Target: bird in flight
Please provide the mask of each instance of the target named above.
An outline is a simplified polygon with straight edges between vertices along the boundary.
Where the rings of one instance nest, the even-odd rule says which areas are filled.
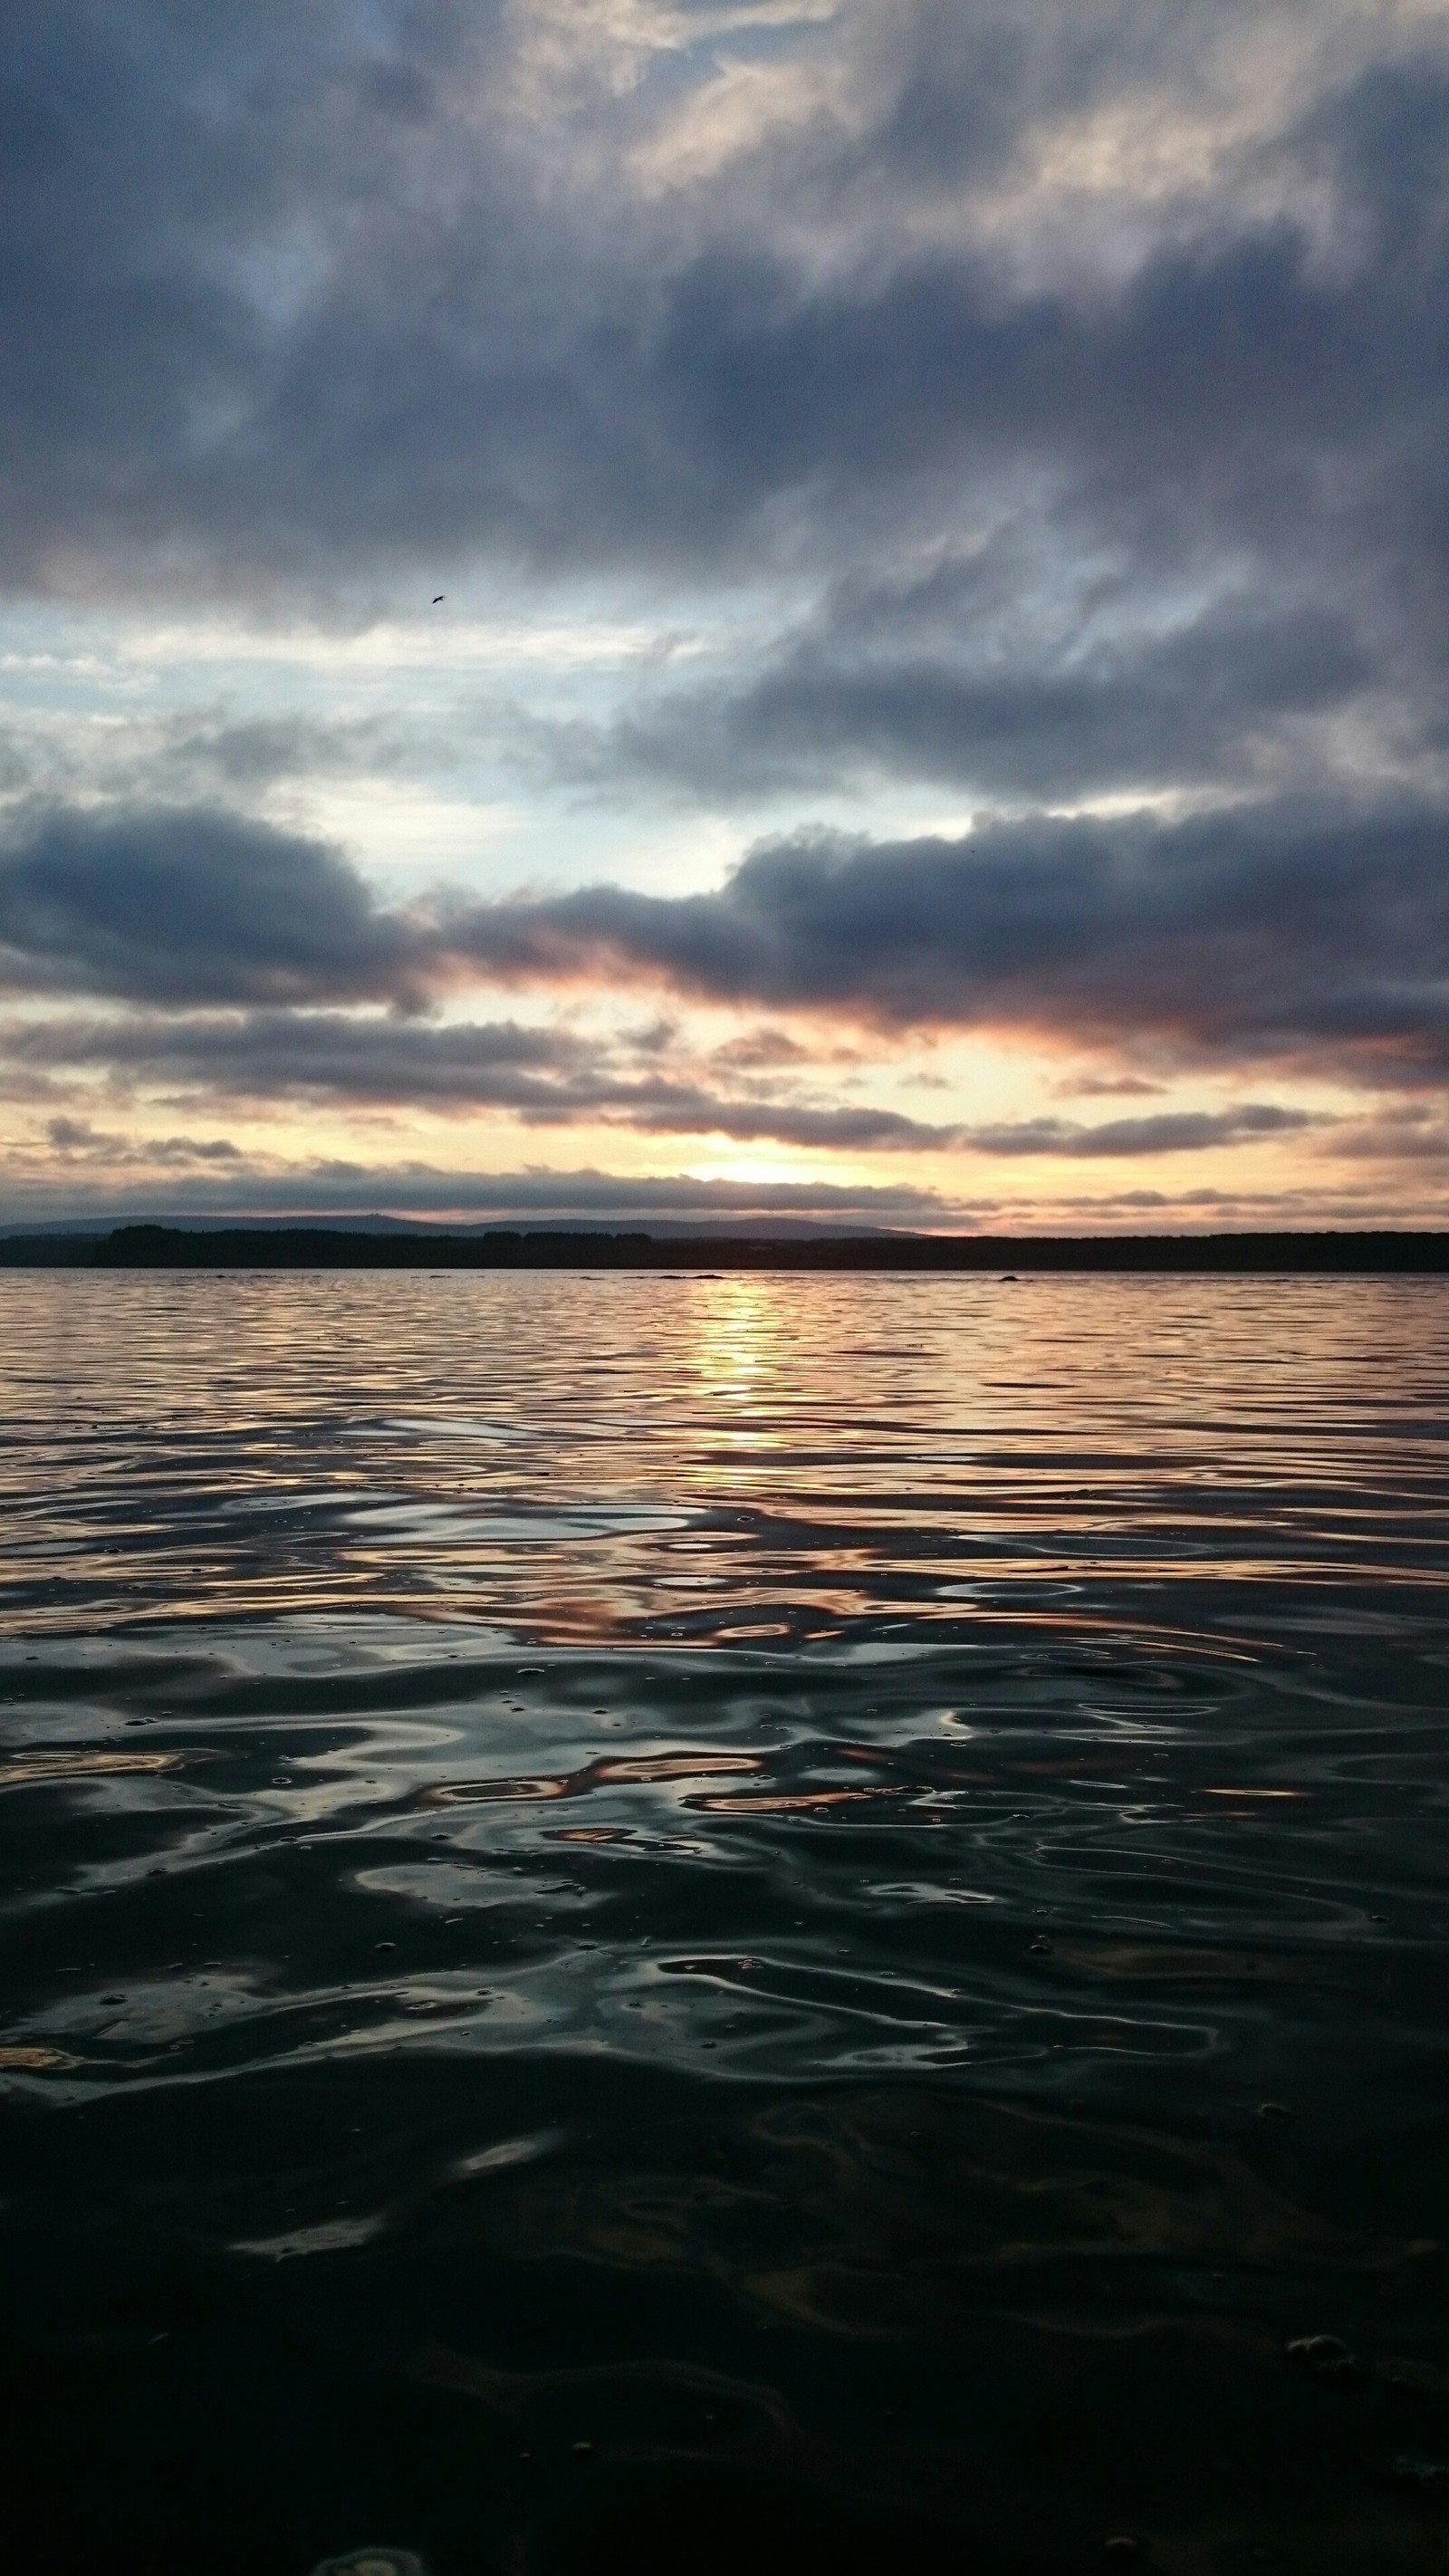
[[[441,604],[447,595],[443,594],[438,594],[433,597],[431,605]]]

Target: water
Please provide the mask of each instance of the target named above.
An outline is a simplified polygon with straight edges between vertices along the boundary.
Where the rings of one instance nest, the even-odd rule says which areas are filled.
[[[1269,2567],[1339,2576],[1449,2568],[1449,2006],[1444,1717],[1449,1648],[1449,1286],[1435,1281],[46,1273],[0,1275],[3,2291],[9,2552],[16,2567],[288,2576],[367,2553],[438,2576],[719,2575],[821,2565],[1034,2576],[1123,2563],[1197,2576]]]

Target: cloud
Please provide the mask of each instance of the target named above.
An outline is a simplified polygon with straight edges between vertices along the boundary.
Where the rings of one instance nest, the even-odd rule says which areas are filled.
[[[1090,1127],[1051,1117],[965,1129],[960,1140],[974,1152],[1005,1156],[1046,1155],[1074,1158],[1121,1157],[1202,1151],[1278,1135],[1291,1134],[1330,1122],[1306,1112],[1273,1104],[1245,1103],[1220,1113],[1181,1112],[1106,1121]]]
[[[420,996],[420,939],[404,915],[382,911],[351,864],[321,843],[216,809],[100,811],[54,808],[17,816],[0,851],[0,985],[15,991],[88,991],[136,1001],[182,1005],[228,1001],[291,1001],[324,997],[415,999]]]
[[[1102,1075],[1080,1074],[1062,1078],[1053,1086],[1059,1096],[1078,1097],[1107,1097],[1116,1096],[1143,1097],[1161,1095],[1164,1085],[1133,1075]]]
[[[0,738],[0,988],[15,1005],[6,1084],[42,1086],[68,1063],[183,1092],[359,1110],[413,1105],[844,1152],[1146,1158],[1308,1133],[1308,1111],[1266,1099],[1108,1119],[917,1117],[830,1089],[830,1048],[904,1031],[987,1031],[1095,1054],[1106,1083],[1206,1067],[1222,1092],[1274,1090],[1280,1068],[1425,1093],[1449,1074],[1449,362],[1449,24],[1440,10],[1320,0],[1188,11],[1145,0],[762,0],[701,8],[659,0],[231,0],[78,0],[12,15],[0,44],[0,586],[17,599],[146,607],[148,629],[84,742],[71,703]],[[687,897],[614,885],[397,904],[296,821],[321,778],[468,776],[507,755],[564,794],[759,806],[774,828],[717,891]],[[425,1015],[467,990],[657,991],[790,1025],[713,1056]],[[435,592],[515,706],[384,705],[341,648],[370,620],[384,660],[431,655]],[[304,678],[255,660],[216,705],[175,711],[196,608],[322,637]],[[1386,1121],[1355,1135],[1428,1163],[1431,1129]],[[556,583],[547,653],[498,653]],[[924,832],[946,789],[976,830]],[[687,664],[638,641],[688,629]],[[831,837],[801,815],[875,816]]]
[[[1331,1123],[1301,1110],[1252,1101],[1216,1112],[1173,1112],[1088,1125],[1055,1116],[984,1124],[924,1122],[875,1104],[820,1105],[779,1095],[738,1097],[665,1074],[620,1071],[611,1049],[566,1032],[503,1023],[430,1025],[342,1013],[274,1012],[29,1022],[13,1033],[18,1062],[50,1071],[103,1069],[109,1079],[206,1093],[237,1105],[297,1101],[463,1113],[496,1109],[529,1126],[607,1125],[646,1135],[716,1136],[832,1152],[965,1152],[994,1156],[1129,1156],[1209,1150]],[[53,1143],[68,1149],[90,1142],[90,1128],[63,1115],[48,1125]]]
[[[1034,1197],[947,1194],[907,1184],[880,1186],[701,1179],[691,1174],[619,1175],[591,1167],[480,1172],[446,1168],[417,1158],[389,1163],[335,1158],[222,1157],[216,1140],[167,1139],[177,1150],[149,1163],[145,1138],[98,1127],[75,1164],[58,1170],[50,1151],[13,1146],[0,1164],[7,1226],[73,1220],[110,1224],[139,1219],[224,1221],[230,1215],[301,1221],[310,1216],[414,1215],[467,1224],[651,1226],[768,1222],[848,1230],[854,1227],[1043,1232],[1203,1228],[1435,1222],[1441,1203],[1370,1188],[1124,1188],[1063,1195],[1046,1205]]]
[[[483,552],[545,566],[708,564],[808,551],[833,571],[854,534],[970,520],[1028,466],[1121,544],[1192,551],[1204,529],[1283,562],[1359,550],[1369,522],[1407,558],[1439,475],[1443,395],[1434,324],[1443,283],[1442,162],[1449,94],[1441,29],[1422,14],[1406,35],[1359,6],[1279,4],[1200,29],[1151,0],[981,0],[862,0],[843,10],[630,13],[520,8],[238,0],[224,11],[84,0],[11,29],[0,92],[3,564],[12,582],[338,582]],[[817,104],[784,122],[756,115],[724,157],[690,159],[689,120],[734,65],[772,73]],[[1134,131],[1192,138],[1166,190],[1130,149]]]
[[[413,1214],[477,1223],[666,1223],[760,1217],[798,1219],[836,1226],[965,1227],[975,1222],[973,1209],[921,1187],[706,1180],[689,1174],[617,1175],[591,1168],[481,1172],[444,1168],[420,1159],[372,1164],[360,1160],[245,1157],[216,1177],[192,1167],[180,1180],[172,1167],[197,1159],[179,1154],[161,1157],[158,1177],[109,1184],[102,1173],[147,1163],[145,1139],[96,1132],[91,1167],[80,1175],[55,1168],[52,1156],[13,1149],[0,1166],[7,1224],[87,1217],[113,1224],[131,1219],[269,1215],[294,1220],[310,1215]]]
[[[1294,801],[1219,809],[1174,822],[1146,813],[1111,820],[1041,816],[984,825],[969,836],[885,843],[819,833],[757,847],[717,893],[671,899],[603,885],[547,899],[480,906],[449,923],[448,938],[484,972],[522,983],[601,975],[664,983],[680,993],[767,1009],[852,1014],[885,1026],[1016,1029],[1063,1041],[1154,1046],[1186,1055],[1327,1061],[1370,1081],[1441,1080],[1449,1061],[1449,866],[1444,814],[1413,805],[1355,812]]]
[[[288,1101],[465,1113],[494,1108],[533,1126],[603,1124],[648,1134],[715,1135],[838,1151],[936,1150],[957,1142],[957,1125],[932,1125],[873,1104],[823,1105],[780,1097],[733,1096],[692,1081],[621,1069],[615,1049],[568,1032],[503,1023],[431,1025],[348,1013],[267,1011],[247,1014],[187,1013],[165,1018],[34,1020],[15,1026],[10,1041],[13,1060],[31,1068],[102,1068],[110,1078],[204,1091],[248,1103]]]
[[[185,1135],[136,1138],[97,1128],[89,1121],[61,1115],[46,1121],[45,1138],[64,1158],[68,1172],[79,1162],[108,1172],[121,1165],[143,1165],[149,1168],[243,1165],[245,1157],[231,1138],[196,1138]]]
[[[506,1021],[444,1026],[345,1012],[265,1010],[245,1013],[196,1012],[15,1022],[8,1042],[19,1061],[51,1067],[99,1067],[118,1077],[223,1090],[242,1100],[341,1099],[363,1104],[451,1107],[547,1105],[573,1077],[583,1078],[593,1052],[569,1033]]]
[[[152,1007],[138,1023],[105,1019],[63,1041],[104,1060],[267,1092],[497,1104],[540,1119],[598,1113],[642,1126],[851,1146],[943,1146],[962,1132],[958,1121],[930,1125],[884,1107],[831,1106],[759,1081],[760,1067],[722,1058],[718,1071],[747,1075],[745,1090],[679,1077],[663,1059],[641,1074],[570,1034],[498,1022],[446,1027],[294,1006],[382,1001],[415,1013],[431,995],[464,985],[657,987],[714,1003],[909,1028],[989,1029],[1231,1064],[1257,1058],[1333,1067],[1379,1085],[1440,1081],[1449,1065],[1449,854],[1444,815],[1418,804],[1344,812],[1282,799],[1205,811],[1183,820],[1031,816],[965,834],[888,843],[815,833],[757,847],[715,893],[673,898],[607,885],[480,904],[458,895],[401,911],[382,906],[346,857],[318,842],[219,812],[50,812],[20,820],[0,858],[0,975],[15,994],[83,993]],[[38,1066],[63,1039],[16,1021],[11,1057]],[[217,1004],[293,1006],[276,1014],[194,1016]],[[155,1006],[178,1018],[168,1036]]]
[[[971,638],[970,601],[963,598],[957,650],[909,650],[898,598],[854,598],[834,629],[788,646],[746,686],[683,691],[631,711],[608,726],[542,725],[527,736],[533,764],[574,782],[603,784],[658,777],[727,803],[788,787],[833,787],[875,772],[947,782],[976,792],[1033,796],[1193,782],[1239,773],[1293,720],[1339,708],[1375,677],[1373,662],[1347,616],[1320,606],[1269,615],[1237,603],[1220,605],[1172,633],[1093,640],[1038,638],[1035,651],[1010,661]],[[939,612],[940,586],[931,583],[932,611]]]
[[[1449,1116],[1421,1104],[1402,1103],[1395,1105],[1386,1104],[1374,1117],[1345,1126],[1325,1148],[1334,1157],[1384,1164],[1449,1161]]]
[[[383,717],[325,719],[290,712],[238,715],[223,703],[174,709],[132,705],[126,712],[26,711],[12,702],[0,720],[0,796],[17,809],[26,798],[34,809],[81,801],[142,812],[218,804],[228,813],[281,787],[318,777],[434,775],[456,756],[452,744],[415,727],[409,732]],[[115,688],[118,664],[104,665],[106,682]],[[0,686],[8,658],[0,654]],[[34,677],[34,658],[24,677]]]

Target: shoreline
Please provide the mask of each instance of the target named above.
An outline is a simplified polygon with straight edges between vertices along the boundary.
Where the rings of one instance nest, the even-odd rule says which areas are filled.
[[[645,1231],[608,1233],[500,1229],[482,1234],[397,1235],[316,1227],[233,1228],[130,1225],[98,1237],[12,1236],[0,1239],[0,1267],[83,1269],[621,1270],[684,1273],[775,1271],[877,1274],[1144,1273],[1192,1275],[1449,1275],[1449,1232],[1346,1231],[1096,1236],[821,1235],[817,1238],[651,1236]]]

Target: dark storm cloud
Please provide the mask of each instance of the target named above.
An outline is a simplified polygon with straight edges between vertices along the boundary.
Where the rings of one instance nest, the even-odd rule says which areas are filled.
[[[360,563],[436,546],[497,548],[557,568],[611,563],[746,570],[786,532],[794,561],[832,571],[845,555],[953,527],[1002,480],[1033,473],[1056,491],[1053,514],[1065,552],[1109,544],[1134,558],[1144,647],[1158,583],[1251,555],[1261,579],[1308,576],[1327,596],[1303,628],[1306,701],[1322,698],[1325,632],[1336,622],[1335,687],[1370,659],[1392,673],[1444,604],[1444,442],[1449,378],[1437,319],[1445,278],[1379,270],[1328,279],[1291,221],[1235,236],[1216,219],[1201,243],[1157,251],[1118,289],[1083,300],[1046,286],[1015,292],[981,258],[910,255],[819,286],[770,253],[719,245],[678,267],[584,280],[588,318],[541,306],[521,347],[516,317],[475,311],[483,242],[449,253],[465,270],[417,293],[410,276],[391,310],[379,290],[299,326],[242,451],[228,441],[168,501],[205,543],[264,558],[269,541]],[[252,488],[251,448],[266,457],[267,491]]]
[[[1182,821],[1035,818],[985,827],[963,838],[873,844],[823,834],[757,848],[717,894],[671,899],[601,885],[549,900],[481,907],[452,923],[449,937],[484,969],[522,981],[630,972],[712,1000],[853,1014],[895,1025],[1013,1026],[1076,1041],[1141,1039],[1198,1051],[1333,1058],[1371,1078],[1436,1078],[1449,1062],[1449,844],[1443,815],[1419,809],[1351,816],[1292,804],[1227,810]]]
[[[13,576],[31,578],[48,551],[198,539],[241,557],[275,554],[302,531],[265,524],[276,439],[257,429],[299,315],[336,271],[340,245],[369,210],[385,225],[388,188],[429,109],[428,58],[457,55],[447,8],[368,12],[331,0],[299,12],[273,0],[241,0],[223,12],[182,0],[74,0],[74,6],[9,13],[0,55],[0,328],[8,356],[0,421],[0,466],[6,478],[5,554]],[[386,26],[406,17],[417,61],[397,60]],[[472,49],[486,49],[490,10],[469,10]]]
[[[767,141],[677,204],[629,189],[624,172],[663,93],[602,75],[577,87],[574,114],[529,102],[530,9],[240,0],[224,11],[160,0],[76,1],[11,16],[0,66],[0,324],[7,356],[0,420],[7,561],[19,579],[97,551],[121,579],[139,549],[317,580],[447,547],[503,546],[543,562],[702,560],[760,534],[782,501],[836,557],[853,512],[955,520],[962,467],[1044,461],[1118,533],[1147,513],[1177,552],[1209,526],[1279,554],[1377,511],[1380,527],[1441,477],[1444,408],[1442,158],[1449,122],[1443,55],[1368,61],[1257,148],[1256,192],[1229,156],[1218,193],[1136,209],[1103,275],[1060,281],[1003,251],[999,224],[952,226],[959,249],[920,249],[922,197],[1000,180],[1060,116],[1128,99],[1154,76],[1193,105],[1202,38],[1157,5],[858,6],[797,36],[809,58],[852,79],[852,112]],[[1326,264],[1312,235],[1326,197],[1355,254]],[[721,40],[715,26],[675,77],[675,91],[709,79]],[[1270,178],[1285,211],[1257,212]]]
[[[380,910],[355,868],[324,844],[214,810],[163,810],[118,812],[57,809],[16,816],[0,848],[0,989],[89,991],[134,1001],[181,1005],[215,1002],[384,997],[403,1002],[419,991],[420,933],[401,915]]]
[[[1201,244],[1155,252],[1118,293],[1079,302],[1052,288],[1013,294],[985,260],[936,255],[808,293],[778,260],[716,254],[673,282],[664,330],[643,356],[644,393],[700,479],[702,534],[714,509],[722,529],[774,495],[815,487],[845,497],[858,482],[887,490],[944,464],[1069,466],[1157,500],[1186,468],[1196,479],[1177,507],[1253,524],[1266,539],[1264,473],[1281,457],[1284,500],[1324,455],[1372,448],[1383,434],[1382,392],[1393,386],[1407,404],[1443,403],[1441,354],[1404,345],[1408,320],[1389,279],[1332,284],[1313,273],[1304,236],[1286,222],[1225,239],[1217,224]],[[1126,489],[1110,493],[1119,526]]]
[[[1290,776],[1349,777],[1300,932],[1277,918],[1285,860],[1225,818],[1214,862],[1175,842],[1129,865],[1085,836],[1065,855],[1030,826],[1015,897],[991,882],[990,852],[799,858],[798,937],[782,859],[756,859],[706,907],[638,910],[607,894],[513,916],[519,956],[611,954],[723,997],[1131,1034],[1204,1042],[1442,1056],[1441,1014],[1422,965],[1351,893],[1355,761],[1441,788],[1449,624],[1449,36],[1341,5],[1196,12],[1133,0],[863,0],[759,38],[729,13],[353,0],[78,0],[10,15],[0,43],[0,582],[72,594],[303,589],[312,599],[418,577],[420,601],[474,565],[776,583],[778,633],[721,655],[709,688],[638,699],[590,726],[518,722],[516,745],[567,779],[680,787],[718,801],[884,775],[1024,802],[1189,785],[1239,794]],[[451,968],[425,923],[381,910],[330,854],[158,815],[126,846],[126,825],[58,821],[0,858],[0,928],[10,980],[171,1003],[415,1000]],[[310,727],[294,714],[180,731],[110,791],[248,799],[313,765],[397,764],[388,727]],[[681,109],[754,45],[789,54],[837,105],[771,124],[673,190],[637,177]],[[1206,175],[1075,205],[1052,151],[1099,112],[1129,136],[1212,114],[1226,100]],[[1233,45],[1304,50],[1318,27],[1320,59],[1283,85],[1284,109],[1233,141]],[[872,911],[883,871],[902,896],[876,958],[841,960]],[[460,946],[509,965],[502,913]],[[12,791],[62,786],[18,752]],[[1261,988],[1241,941],[1266,934]]]
[[[945,781],[975,790],[1035,795],[1208,778],[1241,766],[1246,745],[1270,735],[1281,719],[1333,710],[1370,682],[1374,667],[1348,619],[1323,607],[1274,615],[1239,604],[1214,610],[1167,638],[1120,640],[977,664],[941,653],[902,651],[900,602],[856,599],[838,632],[794,645],[748,687],[680,692],[607,727],[540,729],[534,747],[564,777],[598,781],[651,775],[678,781],[717,800],[749,799],[781,786],[825,787],[870,770]]]

